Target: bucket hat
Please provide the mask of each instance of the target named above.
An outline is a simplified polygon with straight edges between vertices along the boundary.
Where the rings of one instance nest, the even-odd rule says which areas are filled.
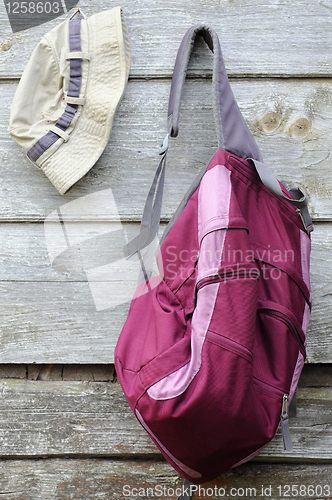
[[[127,83],[130,63],[130,48],[128,32],[123,12],[119,6],[93,15],[88,18],[80,11],[83,17],[75,16],[61,23],[44,36],[34,50],[24,70],[12,103],[10,117],[9,132],[13,140],[21,146],[29,159],[46,174],[60,194],[64,194],[91,169],[105,149],[109,139],[115,114]]]

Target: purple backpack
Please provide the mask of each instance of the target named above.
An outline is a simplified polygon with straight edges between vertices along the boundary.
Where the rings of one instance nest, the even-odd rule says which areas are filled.
[[[127,256],[135,254],[141,259],[142,278],[131,304],[127,319],[115,350],[115,365],[118,378],[132,411],[170,464],[188,481],[198,484],[214,478],[223,472],[248,460],[271,440],[281,424],[285,450],[292,448],[288,424],[288,408],[293,397],[305,359],[306,332],[311,308],[309,269],[311,221],[307,206],[307,198],[299,188],[289,189],[274,178],[267,166],[263,164],[260,152],[238,108],[227,77],[217,33],[208,26],[200,25],[191,28],[186,34],[178,51],[171,87],[168,115],[168,133],[161,151],[162,157],[145,205],[140,234],[126,246]],[[160,243],[158,257],[159,274],[154,274],[149,256],[155,245],[160,217],[168,138],[177,136],[181,94],[192,49],[197,35],[202,36],[214,55],[213,74],[213,104],[219,148],[207,165],[199,174],[167,226]]]

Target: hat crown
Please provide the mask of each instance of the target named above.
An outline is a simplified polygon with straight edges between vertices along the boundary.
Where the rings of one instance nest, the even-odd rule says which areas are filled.
[[[115,112],[123,94],[128,78],[130,57],[128,32],[121,7],[116,8],[96,14],[86,19],[75,18],[62,22],[45,35],[35,49],[24,71],[12,104],[9,130],[12,138],[22,147],[30,160],[43,170],[62,195],[93,166],[106,147],[111,131]]]

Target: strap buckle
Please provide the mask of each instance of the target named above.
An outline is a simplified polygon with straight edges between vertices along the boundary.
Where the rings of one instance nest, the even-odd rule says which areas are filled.
[[[159,155],[163,155],[168,150],[169,142],[169,133],[166,134],[166,135],[159,151]]]
[[[298,207],[296,210],[302,222],[305,229],[308,234],[314,230],[314,229],[310,215],[308,209],[307,205],[306,207],[302,207],[302,209]]]

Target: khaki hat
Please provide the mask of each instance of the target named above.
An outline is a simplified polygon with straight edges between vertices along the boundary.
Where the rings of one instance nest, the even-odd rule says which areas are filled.
[[[87,18],[74,17],[61,23],[44,36],[33,52],[20,81],[12,103],[9,130],[12,139],[21,146],[30,160],[42,170],[61,194],[65,193],[92,168],[104,150],[110,137],[114,116],[127,84],[130,62],[130,47],[128,33],[123,13],[119,6],[110,10],[104,11]]]

